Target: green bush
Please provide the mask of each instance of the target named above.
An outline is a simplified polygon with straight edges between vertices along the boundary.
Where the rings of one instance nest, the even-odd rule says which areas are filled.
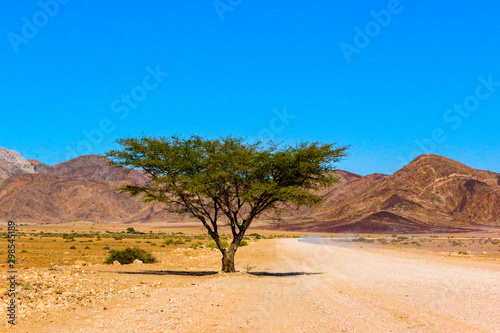
[[[173,244],[176,245],[185,244],[185,241],[182,239],[177,239],[173,241]]]
[[[174,240],[173,238],[166,238],[164,242],[165,245],[169,245],[173,244]]]
[[[195,241],[197,242],[192,243],[190,247],[194,249],[200,248],[204,246],[203,245],[200,241]]]
[[[213,241],[211,241],[207,244],[207,248],[208,247],[212,249],[216,249],[218,248],[215,242]],[[226,248],[230,247],[229,246],[229,244],[227,240],[222,240],[220,241],[222,246]],[[243,244],[242,246],[244,246]]]
[[[71,246],[70,249],[76,249],[76,247],[75,246]]]
[[[134,248],[127,248],[124,250],[118,250],[120,251],[112,250],[110,251],[108,256],[105,261],[105,264],[113,264],[114,261],[118,261],[121,264],[128,264],[133,263],[133,261],[137,259],[140,260],[144,263],[152,263],[156,262],[156,258],[148,251],[142,249]]]
[[[103,250],[110,250],[110,247],[109,246],[105,246],[104,248],[103,246]]]
[[[239,246],[247,246],[248,244],[248,242],[247,241],[243,239],[242,241],[241,239]]]

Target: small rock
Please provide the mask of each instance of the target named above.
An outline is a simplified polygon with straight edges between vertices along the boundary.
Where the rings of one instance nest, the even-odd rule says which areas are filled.
[[[118,261],[114,261],[113,264],[114,265],[120,265],[122,264]]]
[[[140,264],[138,265],[143,264],[143,261],[139,260],[140,259],[135,259],[133,263],[134,264]]]

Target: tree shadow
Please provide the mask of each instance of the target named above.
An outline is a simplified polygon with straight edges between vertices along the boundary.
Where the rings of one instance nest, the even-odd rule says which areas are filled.
[[[135,274],[156,275],[169,275],[190,276],[202,276],[215,275],[219,273],[216,271],[185,271],[163,270],[157,271],[155,270],[148,270],[144,271],[118,271],[114,273],[123,274]]]
[[[248,272],[248,274],[256,276],[268,276],[275,277],[292,276],[311,275],[323,274],[324,273],[316,272]]]
[[[164,270],[146,270],[144,271],[119,271],[113,272],[119,274],[145,275],[166,275],[189,276],[204,276],[215,275],[219,273],[218,271],[186,271]],[[247,272],[247,274],[257,276],[280,277],[290,276],[294,276],[311,275],[324,274],[319,272]]]

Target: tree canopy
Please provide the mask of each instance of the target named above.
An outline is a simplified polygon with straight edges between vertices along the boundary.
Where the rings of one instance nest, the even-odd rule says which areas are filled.
[[[334,144],[302,143],[295,146],[281,146],[275,143],[265,147],[261,142],[249,144],[242,139],[229,136],[216,139],[208,139],[197,136],[185,138],[173,136],[156,138],[149,137],[120,139],[118,142],[122,149],[108,152],[114,166],[143,170],[151,178],[147,184],[126,184],[119,190],[133,196],[141,195],[144,202],[164,203],[170,211],[178,213],[188,213],[200,220],[222,253],[223,272],[234,272],[234,255],[246,231],[253,220],[265,211],[279,208],[286,204],[313,206],[321,202],[322,197],[313,192],[319,188],[339,181],[334,177],[335,163],[346,156],[347,147],[338,147]],[[234,239],[228,249],[220,242],[219,229],[224,225],[229,225]]]

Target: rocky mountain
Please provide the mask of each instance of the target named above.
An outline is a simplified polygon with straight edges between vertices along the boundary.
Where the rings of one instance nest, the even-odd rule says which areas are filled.
[[[54,165],[44,172],[62,178],[67,178],[75,180],[86,180],[115,181],[129,181],[143,183],[147,181],[147,176],[136,170],[129,170],[129,173],[125,174],[123,172],[124,168],[113,168],[109,166],[109,160],[105,157],[97,155],[85,155],[73,159],[69,161]]]
[[[431,232],[475,229],[489,227],[500,227],[500,173],[473,169],[456,161],[438,155],[421,155],[404,167],[391,175],[375,174],[363,176],[340,170],[335,173],[341,182],[317,192],[324,197],[324,203],[314,208],[284,209],[281,215],[285,222],[277,224],[270,222],[269,228],[325,232]],[[117,221],[186,220],[190,217],[166,213],[162,206],[147,205],[114,190],[123,183],[145,183],[149,178],[136,169],[124,174],[124,169],[110,168],[108,159],[97,155],[82,156],[63,163],[49,166],[35,160],[26,160],[15,152],[0,148],[0,220],[12,219],[35,222],[84,221],[104,222]]]
[[[4,176],[0,181],[0,220],[7,220],[12,219],[22,221],[40,222],[83,221],[103,222],[116,221],[140,221],[152,219],[164,219],[169,217],[162,207],[153,207],[139,202],[139,200],[117,192],[116,188],[125,183],[144,183],[149,179],[138,170],[129,170],[125,173],[123,168],[113,168],[109,166],[109,159],[96,155],[81,156],[66,162],[50,166],[44,164],[36,160],[25,160],[16,152],[2,150],[0,160]]]
[[[93,180],[75,180],[57,177],[49,174],[25,174],[12,176],[0,185],[0,219],[12,219],[22,221],[53,222],[66,221],[93,221],[98,222],[103,221],[122,220],[127,218],[132,214],[140,210],[140,205],[126,196],[116,192],[111,184],[103,181]]]
[[[312,230],[338,232],[342,231],[365,232],[417,232],[454,230],[494,226],[500,227],[500,174],[493,172],[473,169],[463,164],[441,156],[428,154],[420,156],[398,171],[391,175],[374,174],[344,182],[325,195],[325,203],[313,211],[279,227],[296,230]]]
[[[0,147],[0,180],[5,179],[13,175],[21,174],[34,173],[35,171],[34,165],[27,160],[22,157],[18,152],[10,150],[5,149]]]

